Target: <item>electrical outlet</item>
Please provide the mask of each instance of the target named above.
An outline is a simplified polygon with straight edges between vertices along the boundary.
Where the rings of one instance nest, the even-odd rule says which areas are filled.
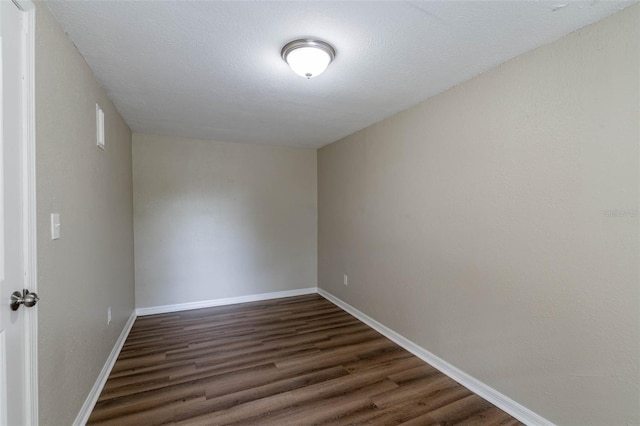
[[[343,280],[343,284],[346,286],[348,286],[348,276],[345,274],[344,273]]]
[[[112,319],[111,308],[112,307],[108,307],[107,314],[107,324],[110,325]]]

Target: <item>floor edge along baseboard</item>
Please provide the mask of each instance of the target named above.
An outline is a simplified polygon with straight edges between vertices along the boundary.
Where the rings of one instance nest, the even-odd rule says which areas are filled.
[[[444,374],[525,424],[533,426],[555,426],[553,423],[492,388],[442,359],[398,333],[382,324],[325,290],[318,288],[318,294],[337,306],[355,317],[414,355],[421,359]]]
[[[183,303],[177,304],[152,307],[137,308],[136,312],[138,316],[143,316],[197,309],[212,307],[267,300],[290,297],[317,293],[317,287],[311,287],[307,288],[282,291],[226,298],[208,300],[204,301]]]
[[[91,390],[88,395],[75,420],[72,426],[84,426],[87,422],[94,408],[115,363],[137,317],[135,309],[129,318],[108,357]]]

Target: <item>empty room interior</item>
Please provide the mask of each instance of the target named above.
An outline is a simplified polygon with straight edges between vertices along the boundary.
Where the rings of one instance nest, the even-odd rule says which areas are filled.
[[[38,302],[32,309],[37,315],[36,399],[29,411],[40,425],[100,424],[413,425],[498,424],[623,426],[640,424],[640,5],[635,1],[409,1],[33,1],[36,261]]]

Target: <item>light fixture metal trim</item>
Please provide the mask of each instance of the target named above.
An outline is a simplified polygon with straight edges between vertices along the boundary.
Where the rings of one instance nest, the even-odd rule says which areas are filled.
[[[311,47],[320,49],[324,51],[329,55],[330,59],[330,63],[334,60],[336,53],[334,48],[328,43],[321,40],[315,39],[298,39],[290,42],[286,44],[283,48],[281,52],[281,56],[284,61],[287,62],[287,55],[293,51],[299,48],[307,47]]]
[[[335,49],[328,43],[317,39],[305,38],[291,41],[282,48],[281,55],[282,59],[288,64],[295,73],[308,79],[315,77],[323,73],[327,66],[333,62],[336,54]],[[324,60],[316,55],[309,52],[317,52],[324,56]],[[300,48],[300,54],[294,53]]]

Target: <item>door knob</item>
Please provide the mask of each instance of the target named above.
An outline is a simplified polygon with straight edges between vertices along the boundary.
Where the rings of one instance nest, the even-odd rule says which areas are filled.
[[[13,292],[11,296],[11,301],[10,306],[13,311],[17,310],[23,303],[27,307],[31,307],[37,304],[39,298],[37,294],[33,293],[26,289],[24,289],[23,292],[17,291]]]

